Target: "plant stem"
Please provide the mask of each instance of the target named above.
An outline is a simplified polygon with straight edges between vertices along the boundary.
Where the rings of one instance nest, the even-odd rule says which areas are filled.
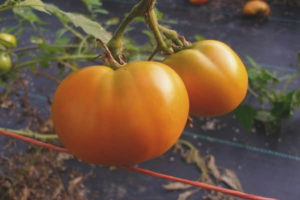
[[[28,46],[19,48],[12,49],[11,52],[16,53],[26,51],[35,50],[40,48],[39,45],[30,45],[32,46]],[[66,45],[46,45],[49,47],[66,48],[75,48],[79,46],[77,45],[72,44],[68,44]]]
[[[155,16],[155,14],[153,9],[156,2],[156,0],[140,0],[131,10],[127,16],[125,18],[120,24],[110,41],[107,43],[107,47],[108,47],[112,55],[116,60],[120,62],[121,61],[123,46],[123,36],[129,24],[137,17],[138,17],[142,16],[146,18],[150,18],[145,16],[151,16],[151,20],[149,19],[149,24],[151,24],[155,23],[155,24],[151,26],[154,31],[159,44],[164,44],[159,46],[167,47],[165,46],[162,37],[158,35],[160,35],[158,28],[156,16],[153,19],[153,12]]]
[[[96,54],[92,55],[88,54],[90,55],[69,55],[53,57],[48,58],[48,61],[53,61],[57,60],[58,61],[63,60],[67,60],[84,59],[90,59],[97,58],[97,56]],[[36,64],[42,61],[44,59],[36,59],[28,61],[15,65],[17,66],[15,66],[16,69],[28,66],[29,65]]]
[[[173,52],[174,51],[170,48],[168,48],[163,38],[159,29],[159,27],[157,17],[155,12],[153,8],[152,10],[149,11],[149,13],[146,13],[145,16],[146,21],[148,24],[154,35],[157,42],[157,47],[163,51],[164,52],[168,54],[172,54]]]
[[[0,128],[0,130],[7,131],[15,133],[19,135],[30,137],[43,140],[56,139],[58,139],[58,136],[55,134],[44,134],[33,132],[29,130],[17,130],[4,128]]]

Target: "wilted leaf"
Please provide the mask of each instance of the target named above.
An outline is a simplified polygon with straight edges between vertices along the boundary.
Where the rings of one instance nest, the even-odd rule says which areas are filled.
[[[167,184],[166,184],[162,186],[165,190],[184,190],[189,188],[192,187],[191,185],[178,182],[172,182]]]
[[[233,171],[228,169],[224,169],[222,174],[220,178],[220,180],[230,187],[231,188],[238,191],[243,191],[241,184],[237,176]]]
[[[179,195],[177,200],[187,200],[193,195],[199,191],[199,189],[194,189],[196,190],[192,190],[184,192]]]
[[[207,157],[207,167],[209,171],[214,177],[215,179],[219,180],[221,176],[220,173],[220,172],[217,166],[216,165],[215,161],[215,157],[211,155],[210,155],[208,156]]]
[[[80,176],[78,177],[77,177],[69,181],[68,187],[68,191],[69,193],[73,193],[75,189],[78,185],[82,183],[83,179],[83,178],[84,177]]]

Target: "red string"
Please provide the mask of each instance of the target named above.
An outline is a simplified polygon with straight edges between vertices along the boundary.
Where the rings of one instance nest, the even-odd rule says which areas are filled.
[[[168,180],[175,181],[191,185],[205,189],[217,191],[226,194],[246,199],[253,200],[277,200],[273,198],[268,198],[244,193],[239,191],[227,189],[215,186],[200,182],[181,178],[168,175],[159,173],[145,169],[140,168],[131,166],[121,166],[120,168],[137,172]],[[27,137],[23,136],[10,132],[2,130],[0,130],[0,134],[15,138],[19,140],[25,141],[34,144],[51,149],[57,151],[68,153],[68,150],[64,148],[49,144],[40,141]]]

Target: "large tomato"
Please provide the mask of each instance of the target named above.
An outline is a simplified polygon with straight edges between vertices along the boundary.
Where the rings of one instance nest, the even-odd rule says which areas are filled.
[[[238,106],[244,98],[246,94],[248,85],[248,76],[244,65],[238,55],[228,46],[220,41],[210,40],[204,40],[193,44],[191,48],[180,51],[167,57],[164,63],[171,67],[180,75],[184,82],[188,92],[190,101],[190,112],[192,115],[203,116],[217,116],[230,112]]]
[[[117,70],[113,70],[105,66],[93,66],[84,68],[70,75],[60,84],[55,93],[52,106],[52,118],[55,129],[61,141],[70,152],[84,161],[91,163],[107,165],[117,165],[137,163],[143,161],[153,158],[162,154],[170,148],[177,140],[184,129],[188,114],[189,108],[189,102],[187,92],[183,82],[176,72],[163,63],[151,62],[141,62],[132,62]]]

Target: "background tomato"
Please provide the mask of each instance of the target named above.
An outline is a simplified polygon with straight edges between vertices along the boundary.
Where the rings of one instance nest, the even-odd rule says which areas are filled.
[[[3,52],[0,52],[0,75],[6,73],[11,67],[11,59],[9,55]]]
[[[192,115],[205,116],[215,116],[224,114],[230,112],[238,106],[244,98],[246,94],[248,85],[248,75],[243,63],[236,53],[228,46],[221,42],[213,40],[206,40],[194,43],[190,49],[183,50],[168,57],[164,62],[166,64],[173,68],[182,78],[188,91],[190,102],[190,112]]]
[[[0,44],[1,44],[7,48],[12,48],[17,46],[17,41],[14,35],[13,35],[6,33],[0,33]]]
[[[65,79],[59,86],[54,96],[52,108],[52,117],[55,129],[61,141],[71,153],[83,160],[90,163],[109,165],[119,165],[136,163],[153,158],[167,151],[177,140],[184,129],[188,114],[189,106],[188,96],[183,82],[176,72],[164,64],[153,62],[133,62],[115,71],[108,67],[102,66],[97,66],[87,67],[72,74]]]
[[[270,8],[268,4],[265,1],[261,0],[250,0],[244,5],[243,10],[243,14],[247,16],[265,16],[265,17],[269,16],[270,12]]]

